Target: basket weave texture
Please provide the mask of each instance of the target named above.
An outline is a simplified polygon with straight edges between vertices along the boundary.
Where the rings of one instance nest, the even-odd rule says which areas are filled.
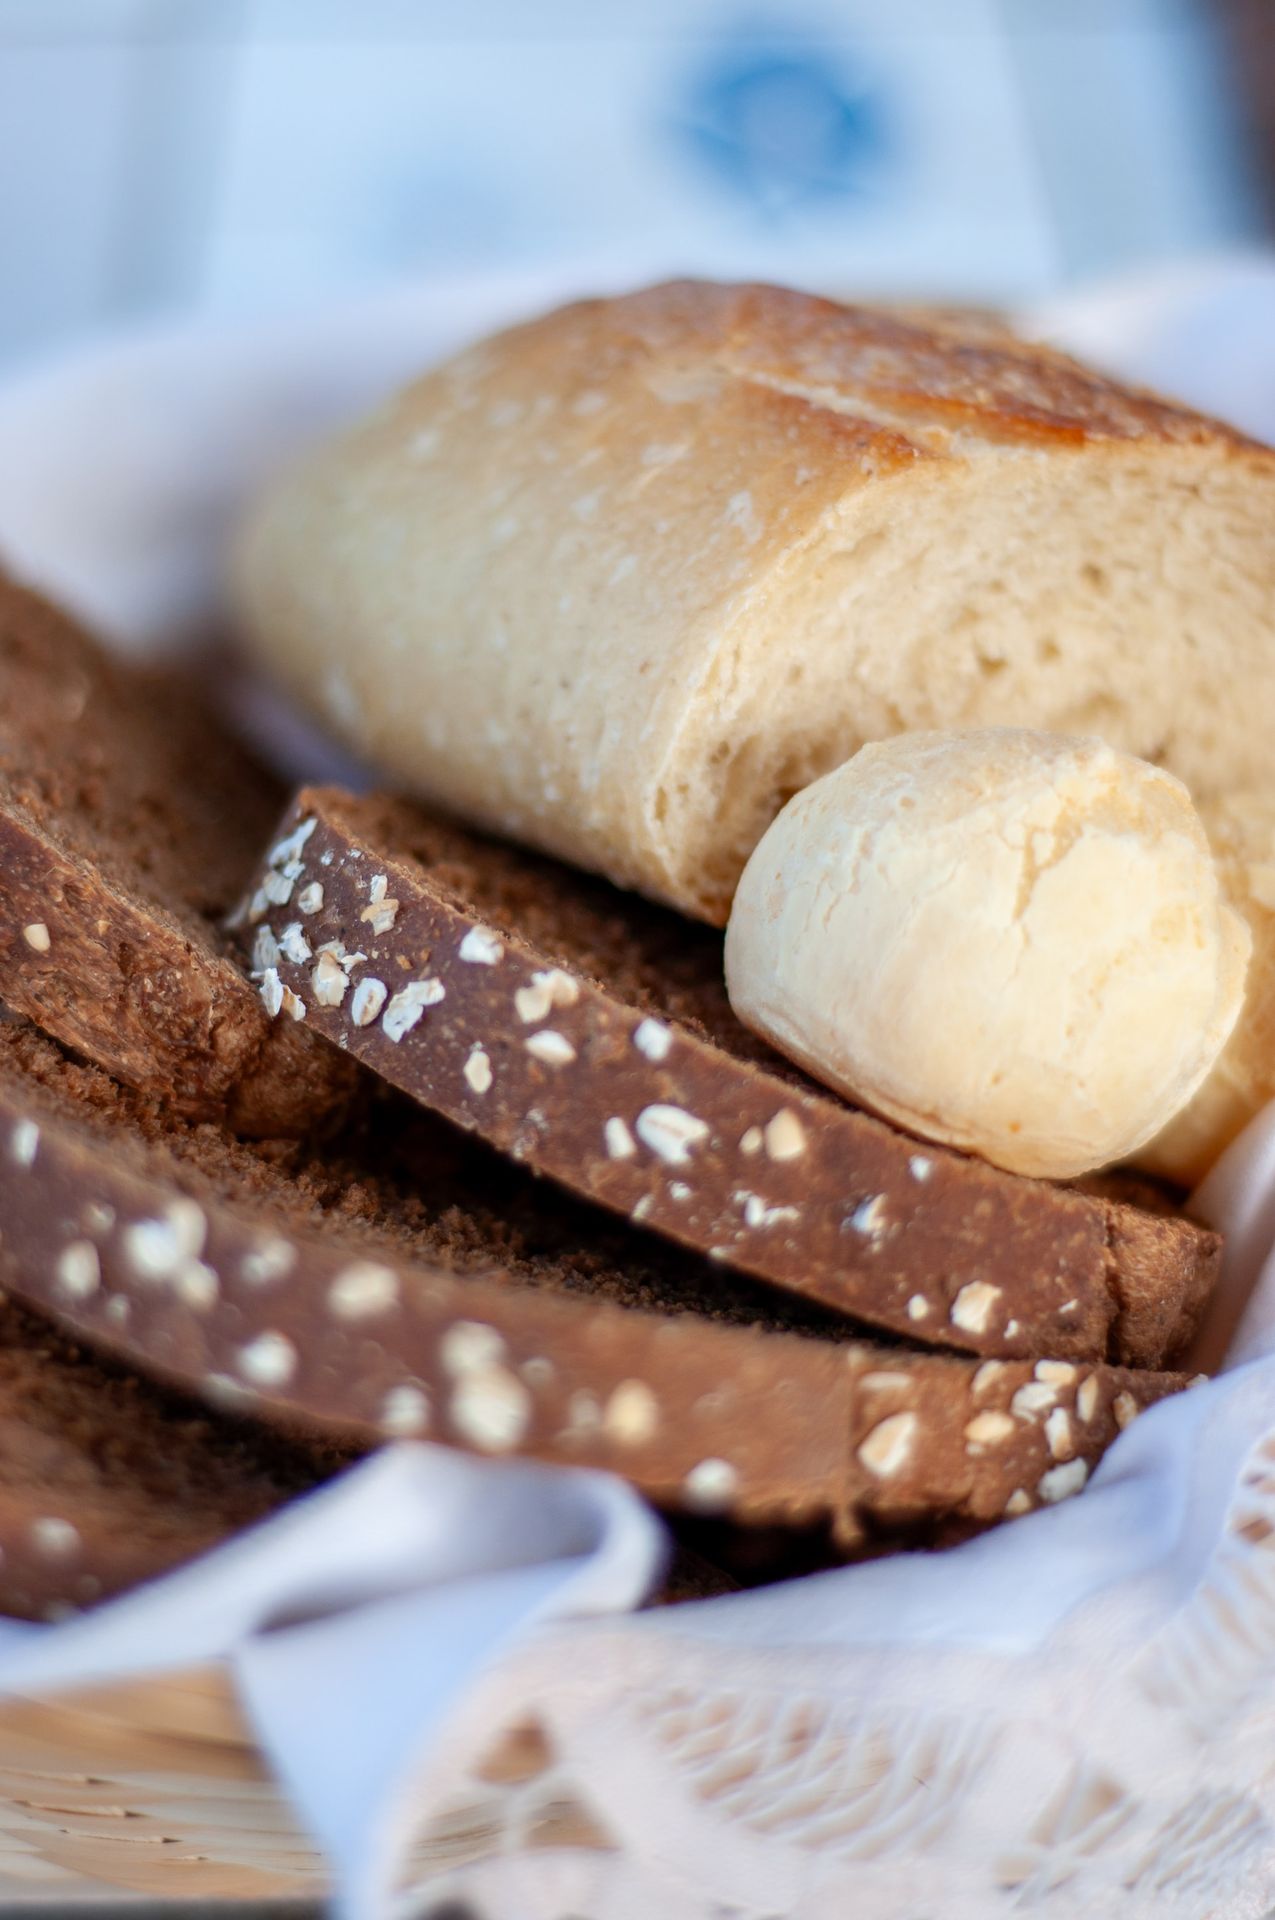
[[[127,1893],[177,1899],[319,1898],[326,1888],[326,1867],[272,1783],[221,1669],[212,1669],[76,1692],[52,1700],[0,1699],[0,1915],[6,1904],[47,1898],[52,1913],[70,1897]]]

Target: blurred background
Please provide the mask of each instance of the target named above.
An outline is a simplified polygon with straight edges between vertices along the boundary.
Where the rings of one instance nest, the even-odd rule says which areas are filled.
[[[287,310],[403,276],[543,275],[610,283],[673,270],[767,274],[834,288],[1022,304],[1074,285],[1182,259],[1260,246],[1275,230],[1275,0],[388,0],[0,0],[0,261],[0,367],[118,324],[195,309],[217,314]]]

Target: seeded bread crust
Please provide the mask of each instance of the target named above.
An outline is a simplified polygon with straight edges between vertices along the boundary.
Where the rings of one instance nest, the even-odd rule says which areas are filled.
[[[396,801],[310,788],[289,809],[239,920],[268,1008],[289,1012],[419,1101],[578,1193],[713,1259],[908,1339],[998,1357],[1097,1358],[1153,1367],[1184,1347],[1217,1275],[1220,1241],[1186,1220],[1004,1173],[970,1157],[921,1142],[827,1094],[745,1031],[730,1013],[722,983],[720,937],[546,860],[489,842]]]
[[[226,1116],[238,1129],[266,1135],[305,1128],[342,1097],[350,1075],[303,1033],[271,1024],[245,985],[217,925],[241,885],[279,801],[272,781],[220,727],[195,685],[175,677],[138,673],[108,659],[72,622],[39,597],[0,577],[0,994],[6,1003],[129,1084],[163,1098],[182,1114]]]
[[[95,1358],[49,1324],[0,1295],[0,1612],[35,1619],[61,1618],[172,1570],[316,1483],[335,1463],[335,1456],[289,1444],[242,1422],[210,1418],[204,1409]]]
[[[467,1224],[453,1207],[432,1226],[385,1219],[363,1230],[319,1216],[301,1176],[205,1127],[186,1137],[117,1101],[28,1030],[8,1036],[0,1061],[0,1205],[6,1224],[0,1270],[9,1291],[91,1344],[207,1401],[296,1434],[360,1449],[392,1436],[423,1435],[474,1451],[615,1469],[662,1505],[749,1521],[830,1522],[842,1543],[926,1521],[988,1523],[1079,1491],[1093,1462],[1135,1412],[1185,1384],[1180,1376],[1054,1361],[984,1362],[840,1339],[812,1325],[793,1332],[711,1316],[692,1295],[659,1308],[619,1306],[593,1292],[585,1257],[482,1269],[479,1230],[465,1271],[456,1252]],[[691,1287],[700,1264],[681,1257]]]

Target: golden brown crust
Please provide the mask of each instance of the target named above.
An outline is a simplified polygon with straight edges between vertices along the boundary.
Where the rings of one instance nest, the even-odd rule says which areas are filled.
[[[1167,765],[1199,794],[1261,776],[1268,754],[1252,715],[1275,697],[1275,661],[1268,644],[1275,583],[1266,531],[1275,456],[1225,426],[1014,338],[768,287],[679,282],[613,300],[579,302],[460,354],[275,484],[246,530],[237,571],[243,627],[264,661],[387,778],[447,810],[722,925],[743,863],[787,797],[870,740],[915,728],[1013,724],[1090,734]]]
[[[963,329],[955,317],[930,321],[921,312],[848,304],[765,283],[735,285],[687,280],[668,282],[617,301],[585,301],[532,323],[522,332],[524,350],[534,358],[538,329],[554,340],[563,327],[580,329],[581,365],[604,378],[610,361],[634,354],[694,359],[727,373],[798,396],[871,434],[880,426],[878,410],[898,415],[897,432],[918,454],[941,452],[946,434],[965,427],[992,442],[1074,445],[1100,441],[1155,438],[1197,444],[1215,442],[1266,452],[1258,442],[1152,392],[1112,380],[1057,350],[979,325]]]

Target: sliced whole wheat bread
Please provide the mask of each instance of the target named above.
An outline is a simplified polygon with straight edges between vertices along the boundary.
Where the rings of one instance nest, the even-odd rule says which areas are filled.
[[[542,1188],[529,1175],[395,1098],[378,1104],[345,1159],[292,1146],[247,1147],[213,1124],[187,1127],[68,1056],[24,1023],[0,1024],[0,1274],[8,1291],[90,1344],[212,1404],[336,1446],[367,1447],[388,1436],[427,1435],[471,1450],[616,1469],[661,1504],[751,1521],[830,1522],[843,1543],[927,1521],[988,1523],[1076,1491],[1107,1444],[1139,1409],[1184,1385],[1182,1377],[1060,1360],[989,1362],[851,1340],[835,1317],[757,1289]]]
[[[422,1103],[568,1188],[714,1260],[909,1340],[1001,1357],[1097,1358],[1156,1367],[1184,1346],[1217,1274],[1218,1238],[1180,1217],[1002,1172],[976,1159],[920,1141],[822,1090],[737,1023],[724,996],[719,935],[556,863],[479,837],[395,800],[317,788],[302,791],[287,814],[237,921],[269,1007],[301,1006],[308,1025]]]
[[[142,673],[111,660],[74,623],[46,602],[0,575],[0,998],[130,1085],[160,1096],[185,1115],[226,1115],[239,1129],[268,1135],[309,1124],[342,1094],[350,1076],[290,1021],[272,1026],[236,966],[217,923],[236,895],[279,803],[272,781],[219,725],[199,687],[173,674]]]
[[[32,1618],[61,1618],[181,1565],[315,1484],[339,1459],[239,1421],[209,1417],[207,1411],[93,1356],[44,1321],[0,1296],[0,1612]]]

